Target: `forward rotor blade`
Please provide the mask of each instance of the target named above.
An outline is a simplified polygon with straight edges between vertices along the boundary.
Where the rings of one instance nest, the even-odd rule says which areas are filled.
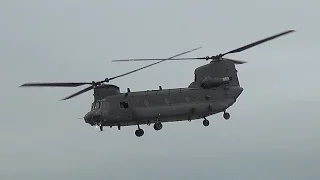
[[[226,60],[231,61],[236,64],[243,64],[248,62],[246,61],[237,60],[226,58],[222,58],[222,60]]]
[[[84,93],[93,89],[94,87],[95,86],[90,86],[86,88],[71,95],[65,98],[61,99],[62,100],[66,100],[72,98],[76,96]]]
[[[242,51],[253,47],[263,43],[279,37],[296,31],[292,30],[287,30],[289,31],[285,31],[281,33],[279,33],[274,35],[263,39],[252,43],[239,48],[233,50],[228,52],[221,55],[221,57],[228,54],[241,52]]]
[[[167,60],[169,60],[182,55],[185,54],[192,52],[201,48],[203,47],[198,47],[193,49],[192,49],[181,53],[173,56],[166,59],[161,59],[161,61],[156,62],[143,67],[137,69],[123,74],[107,79],[110,80],[118,78],[129,74],[130,74],[141,70],[155,65],[163,62]]]
[[[102,84],[100,83],[108,82],[113,79],[127,75],[138,71],[157,64],[165,61],[172,58],[188,53],[199,49],[203,47],[197,47],[199,48],[192,49],[188,51],[178,54],[169,58],[140,68],[123,74],[110,78],[106,78],[105,80],[97,82],[90,82],[92,83],[84,82],[58,83],[26,83],[20,86],[21,87],[75,87],[87,84],[92,85],[88,87],[69,96],[62,99],[60,100],[66,100],[74,97],[84,93],[93,89],[95,88],[93,87]]]
[[[141,61],[150,61],[165,60],[163,59],[126,59],[122,60],[114,60],[114,62],[126,62],[130,61],[128,62],[134,61],[132,62]],[[207,58],[203,57],[200,57],[202,58],[181,58],[167,59],[167,61],[176,61],[176,60],[180,61],[187,60],[202,60]],[[237,60],[226,58],[221,58],[224,60],[228,60],[234,62],[236,64],[242,64],[248,62],[246,61]]]
[[[161,58],[159,59],[126,59],[112,60],[112,62],[122,62],[137,61],[155,61],[164,60],[167,58]],[[175,58],[173,59],[166,59],[169,60],[200,60],[200,59],[202,60],[203,58]]]
[[[68,82],[64,83],[26,83],[21,85],[20,87],[75,87],[84,85],[88,84],[92,84],[93,83],[83,82]]]

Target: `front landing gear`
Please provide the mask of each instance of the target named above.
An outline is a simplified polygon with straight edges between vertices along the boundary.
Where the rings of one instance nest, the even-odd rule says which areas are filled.
[[[223,116],[225,120],[228,120],[230,118],[230,114],[225,111],[224,112]]]
[[[135,132],[135,135],[138,137],[140,137],[144,135],[144,131],[142,128],[141,130],[138,124],[138,128]]]
[[[96,127],[99,127],[100,131],[103,131],[103,125],[100,123],[96,124]]]

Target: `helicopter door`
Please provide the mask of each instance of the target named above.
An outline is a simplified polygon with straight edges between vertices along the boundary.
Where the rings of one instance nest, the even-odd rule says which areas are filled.
[[[130,106],[130,102],[128,101],[121,101],[119,105],[120,105],[121,115],[121,119],[124,120],[132,120],[132,108]]]

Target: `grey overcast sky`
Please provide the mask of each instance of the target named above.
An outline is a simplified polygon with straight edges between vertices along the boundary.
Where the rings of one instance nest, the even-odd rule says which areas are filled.
[[[94,179],[146,179],[169,180],[184,179],[188,180],[201,179],[279,179],[283,180],[308,179],[319,179],[320,156],[319,107],[320,90],[319,77],[320,23],[320,1],[316,0],[299,1],[295,0],[269,1],[249,0],[235,1],[225,0],[221,1],[203,0],[191,1],[175,0],[149,1],[145,0],[125,1],[103,1],[65,0],[46,1],[38,0],[1,0],[0,5],[0,77],[2,85],[0,97],[1,112],[0,131],[0,180],[32,179],[36,180],[51,179],[75,179],[79,180]],[[251,62],[238,67],[240,82],[245,90],[235,105],[230,108],[231,120],[225,121],[220,113],[209,118],[211,122],[209,127],[203,127],[202,120],[190,122],[170,123],[164,124],[163,130],[155,132],[152,127],[144,126],[145,134],[142,138],[138,138],[133,134],[137,127],[127,127],[119,131],[114,128],[101,132],[79,119],[89,110],[93,97],[90,92],[68,101],[58,100],[78,90],[78,88],[16,88],[23,83],[33,81],[83,81],[100,80],[120,74],[147,64],[149,62],[125,63],[111,63],[111,59],[130,58],[165,58],[199,46],[204,48],[185,56],[202,56],[218,54],[288,29],[293,29],[297,32],[256,47],[238,54],[226,56]],[[200,65],[204,65],[207,61],[166,62],[131,75],[111,81],[125,91],[128,86],[133,91],[148,89],[155,89],[161,84],[163,88],[186,87],[193,79],[193,70]]]

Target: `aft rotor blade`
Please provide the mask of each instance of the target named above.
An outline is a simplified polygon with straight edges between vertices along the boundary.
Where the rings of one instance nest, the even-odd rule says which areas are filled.
[[[181,53],[173,56],[166,59],[161,59],[161,61],[156,62],[143,67],[137,69],[123,74],[107,79],[109,80],[115,79],[129,74],[130,74],[141,70],[155,65],[165,61],[168,60],[172,59],[179,56],[192,52],[201,48],[203,47],[198,47],[193,49],[192,49]]]
[[[86,88],[71,95],[65,98],[61,99],[62,100],[66,100],[74,97],[84,93],[93,89],[94,87],[95,86],[90,86]]]
[[[88,84],[92,84],[93,83],[83,82],[70,82],[62,83],[58,82],[60,83],[26,83],[21,85],[20,87],[75,87],[84,85]]]
[[[289,30],[282,32],[269,37],[263,39],[252,43],[241,47],[233,50],[226,53],[217,55],[218,56],[214,56],[208,57],[210,56],[203,57],[185,58],[181,58],[169,59],[172,60],[200,60],[204,59],[207,60],[211,59],[213,60],[217,60],[224,56],[228,54],[235,53],[237,53],[253,47],[271,40],[279,37],[290,33],[295,32],[295,30]],[[163,60],[161,59],[122,59],[118,60],[113,60],[113,62],[119,62],[136,61],[146,61]],[[231,60],[235,63],[240,64],[244,63],[243,61]]]
[[[228,52],[221,55],[221,57],[228,54],[241,52],[242,51],[253,47],[263,43],[279,37],[296,31],[292,30],[287,30],[289,31],[285,31],[274,35],[263,39],[252,43],[239,48],[233,50]]]

